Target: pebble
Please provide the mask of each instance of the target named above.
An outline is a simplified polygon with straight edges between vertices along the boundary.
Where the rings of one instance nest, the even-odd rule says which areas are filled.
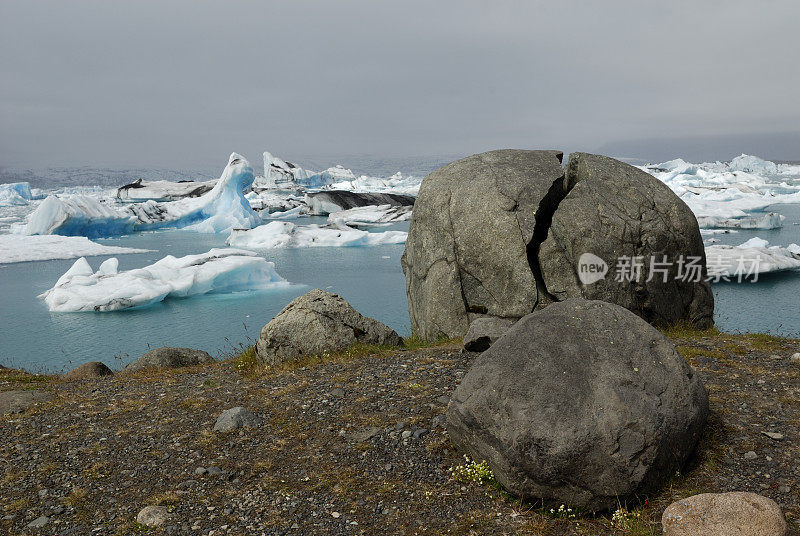
[[[395,426],[395,430],[398,431],[400,431],[404,429],[407,425],[406,421],[399,421]]]
[[[790,359],[791,362],[796,364],[800,364],[800,353],[794,353]]]
[[[757,458],[757,454],[753,451],[749,451],[744,454],[744,458],[749,460]]]
[[[428,429],[420,428],[416,430],[415,430],[413,434],[413,438],[417,440],[423,437],[429,433]]]
[[[331,396],[338,398],[341,398],[345,396],[345,391],[341,388],[335,388],[330,391]]]
[[[774,440],[781,440],[784,438],[783,434],[776,432],[762,431],[762,434]]]
[[[450,401],[450,397],[446,395],[442,395],[436,399],[436,401],[444,405],[448,405]]]
[[[45,516],[41,516],[28,523],[27,526],[29,528],[41,528],[47,525],[50,521],[49,517]]]
[[[342,515],[338,512],[335,511],[331,513],[331,515],[332,517],[337,519]]]
[[[195,475],[203,475],[209,472],[208,471],[206,468],[202,467],[197,467],[194,472]]]
[[[218,476],[222,474],[222,470],[220,467],[216,466],[209,466],[206,470],[208,474],[214,476]]]
[[[161,526],[168,518],[168,511],[166,507],[162,506],[147,506],[138,513],[136,519],[139,524],[151,527]]]
[[[408,430],[406,430],[402,432],[401,437],[404,439],[406,439],[412,436],[412,431]]]

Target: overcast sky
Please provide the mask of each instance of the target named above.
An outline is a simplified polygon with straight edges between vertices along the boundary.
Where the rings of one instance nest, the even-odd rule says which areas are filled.
[[[0,165],[126,165],[182,168],[220,166],[234,150],[257,162],[263,149],[288,158],[358,155],[405,156],[473,153],[496,148],[559,148],[567,150],[612,151],[618,156],[660,158],[661,153],[697,149],[719,159],[758,149],[768,158],[800,159],[800,67],[800,4],[796,1],[615,1],[591,2],[350,1],[223,2],[181,1],[0,1]]]

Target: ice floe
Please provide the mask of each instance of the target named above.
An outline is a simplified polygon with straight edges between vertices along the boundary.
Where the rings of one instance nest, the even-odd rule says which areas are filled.
[[[85,237],[52,235],[46,236],[39,235],[29,236],[10,234],[0,234],[0,263],[10,263],[64,259],[69,259],[88,256],[126,254],[147,252],[152,250],[103,245],[92,241]]]
[[[101,312],[114,311],[150,305],[168,298],[183,298],[210,293],[226,293],[273,288],[290,284],[275,271],[274,263],[268,261],[252,252],[233,249],[213,249],[206,253],[181,257],[168,256],[151,265],[127,271],[119,271],[117,258],[107,259],[95,273],[84,257],[79,258],[68,271],[59,278],[54,287],[40,295],[51,311],[66,312],[95,311]]]
[[[712,281],[729,280],[757,279],[758,275],[766,273],[800,269],[800,247],[796,244],[791,244],[787,247],[774,246],[770,247],[769,242],[757,237],[749,240],[737,246],[725,245],[713,245],[705,247],[707,260],[708,273]]]
[[[24,205],[27,205],[34,197],[28,182],[18,182],[14,183],[10,183],[0,184],[0,207]]]
[[[117,189],[116,197],[123,201],[139,202],[151,200],[156,201],[172,201],[180,199],[198,197],[212,190],[216,184],[216,180],[198,182],[192,181],[144,181],[140,179],[132,183],[127,184]]]
[[[390,193],[358,193],[349,191],[331,190],[310,193],[306,194],[305,201],[309,208],[309,212],[314,215],[325,215],[358,207],[373,207],[382,205],[401,206],[412,206],[415,201],[414,197],[406,195]]]
[[[354,247],[404,243],[407,237],[407,233],[401,231],[369,232],[346,227],[310,225],[300,226],[284,221],[274,221],[250,230],[233,230],[227,240],[227,245],[255,249],[296,248],[313,247]]]
[[[158,203],[152,200],[146,202],[121,206],[97,198],[79,195],[64,197],[51,195],[46,198],[33,213],[29,215],[25,224],[14,228],[15,232],[29,235],[44,234],[77,235],[91,237],[113,236],[138,231],[177,227],[208,233],[227,232],[234,228],[251,228],[261,223],[261,219],[251,207],[243,192],[253,181],[252,169],[245,159],[233,152],[221,176],[212,190],[199,197],[164,203]]]
[[[351,227],[387,226],[395,223],[410,220],[413,206],[394,206],[386,204],[387,205],[370,206],[358,207],[331,213],[328,217],[328,223],[347,225]]]
[[[763,214],[764,209],[774,205],[800,203],[800,166],[774,163],[750,155],[742,155],[727,163],[721,162],[694,164],[678,159],[658,164],[641,167],[666,184],[687,203],[696,216],[701,227],[708,228],[727,228],[772,229],[782,226],[783,217],[773,212]]]

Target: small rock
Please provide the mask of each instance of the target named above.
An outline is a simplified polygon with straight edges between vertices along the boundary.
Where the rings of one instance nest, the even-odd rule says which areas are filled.
[[[337,519],[342,515],[338,512],[335,511],[331,513],[331,515],[332,517]]]
[[[208,471],[206,468],[202,467],[197,467],[194,472],[195,475],[203,475],[207,473]]]
[[[141,357],[128,365],[123,369],[122,373],[128,373],[144,369],[163,369],[176,368],[213,363],[214,359],[205,351],[188,348],[168,347],[162,347],[150,351],[146,353]]]
[[[395,430],[398,431],[399,431],[403,430],[406,426],[407,425],[406,421],[399,421],[395,426]]]
[[[776,432],[762,431],[762,434],[774,440],[782,440],[784,437],[784,435],[780,433]]]
[[[223,471],[220,467],[216,466],[209,466],[206,470],[209,475],[213,476],[217,476],[221,475]]]
[[[147,506],[138,513],[136,520],[139,524],[151,527],[161,526],[167,520],[169,515],[166,507],[162,506]]]
[[[228,432],[236,429],[257,427],[261,424],[261,420],[244,407],[235,407],[224,411],[218,418],[214,426],[213,430],[217,432]]]
[[[113,375],[113,371],[103,363],[98,361],[94,361],[85,363],[66,373],[63,377],[64,380],[74,381],[76,380],[97,379],[108,376]]]
[[[345,396],[345,391],[341,388],[335,388],[330,391],[331,396],[338,398],[341,398]]]
[[[796,364],[800,364],[800,353],[794,353],[790,359],[791,362]]]
[[[429,433],[429,430],[423,428],[419,428],[413,432],[413,437],[416,441],[417,440],[423,437]]]
[[[404,439],[406,439],[412,436],[412,431],[408,430],[406,430],[402,432],[401,437]]]
[[[748,460],[751,460],[757,458],[757,454],[753,451],[749,451],[744,454],[744,458]]]
[[[438,402],[444,405],[448,405],[450,401],[450,397],[446,395],[442,395],[435,400]]]
[[[50,521],[49,517],[45,516],[41,516],[28,523],[27,526],[29,528],[41,528],[47,525]]]
[[[370,427],[363,430],[353,433],[351,437],[354,441],[359,442],[363,442],[368,440],[380,433],[381,429],[377,427]]]
[[[787,530],[787,526],[780,508],[774,501],[753,493],[734,492],[730,493],[712,493],[696,495],[675,502],[666,508],[662,516],[663,536],[730,536],[734,535],[761,536],[784,536]]]
[[[291,529],[299,529],[299,524],[295,522],[291,525]]]

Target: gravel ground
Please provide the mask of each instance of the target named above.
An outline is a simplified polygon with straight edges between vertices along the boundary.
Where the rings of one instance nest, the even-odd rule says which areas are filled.
[[[91,381],[72,382],[0,369],[0,390],[36,389],[56,396],[21,414],[6,416],[0,424],[0,534],[166,534],[233,535],[268,534],[542,534],[563,535],[660,534],[660,515],[666,505],[680,497],[707,491],[755,491],[779,502],[796,534],[800,512],[800,367],[789,358],[800,349],[800,341],[711,334],[670,333],[684,355],[706,380],[713,412],[699,452],[685,472],[640,506],[632,505],[626,522],[612,521],[611,516],[584,517],[545,512],[532,504],[520,504],[492,485],[455,479],[450,468],[464,462],[449,444],[442,420],[449,396],[476,356],[451,345],[419,350],[381,352],[252,376],[238,371],[233,362],[173,371],[145,372]],[[223,433],[212,431],[217,415],[234,406],[244,406],[261,418],[260,426]],[[164,525],[152,529],[136,524],[136,514],[147,505],[165,505],[170,516]]]

